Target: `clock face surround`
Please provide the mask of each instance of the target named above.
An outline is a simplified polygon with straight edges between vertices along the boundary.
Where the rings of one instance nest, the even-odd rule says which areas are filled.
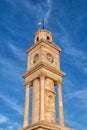
[[[47,60],[51,63],[53,63],[54,59],[53,61],[53,56],[49,53],[47,53]],[[39,58],[39,54],[37,52],[34,56],[33,61],[34,64],[38,62]]]
[[[39,53],[35,54],[33,61],[34,64],[37,63],[38,59],[39,61],[39,54],[37,54]]]
[[[53,58],[51,54],[49,53],[47,53],[47,58],[50,63],[53,63]]]

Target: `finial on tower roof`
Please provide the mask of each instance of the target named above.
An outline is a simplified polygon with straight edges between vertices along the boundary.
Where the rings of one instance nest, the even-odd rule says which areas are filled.
[[[45,24],[49,23],[43,19],[43,21],[42,22],[38,22],[38,25],[42,25],[42,29],[45,29]]]

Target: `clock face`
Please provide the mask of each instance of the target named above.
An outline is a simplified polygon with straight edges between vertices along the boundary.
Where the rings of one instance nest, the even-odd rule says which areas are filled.
[[[51,63],[53,63],[53,58],[51,54],[49,53],[48,52],[47,57],[48,61]]]
[[[34,64],[37,63],[37,62],[39,58],[39,54],[35,54],[33,61]]]

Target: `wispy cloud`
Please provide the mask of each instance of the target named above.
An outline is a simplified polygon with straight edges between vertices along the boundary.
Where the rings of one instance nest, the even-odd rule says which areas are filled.
[[[23,10],[25,13],[25,15],[30,16],[35,19],[41,18],[39,17],[42,16],[43,18],[44,12],[42,5],[41,6],[40,2],[38,2],[35,4],[28,0],[24,1],[25,0],[18,0],[20,1],[16,0],[14,1],[8,0],[7,0],[13,7],[15,10],[13,11],[18,12],[21,10]]]
[[[24,52],[21,48],[17,48],[14,44],[10,44],[8,45],[8,49],[10,53],[11,54],[7,54],[9,55],[4,57],[0,56],[0,64],[2,75],[2,76],[6,78],[6,80],[8,80],[13,79],[10,81],[14,82],[15,80],[15,82],[19,80],[20,82],[21,78],[21,74],[26,70],[22,70],[24,69],[23,66],[23,62],[27,63],[26,62],[26,57]],[[22,63],[22,65],[20,64]],[[20,66],[21,65],[21,68]]]
[[[11,122],[11,124],[10,122],[6,129],[3,130],[11,130],[16,129],[16,130],[22,127],[21,126],[20,124],[15,122]]]
[[[2,95],[0,92],[0,96],[1,100],[2,100],[13,110],[17,112],[19,113],[17,114],[23,115],[23,109],[20,105],[15,102],[17,101],[13,101],[15,100],[5,95]]]
[[[40,18],[40,20],[44,18],[46,20],[48,20],[51,14],[52,8],[52,6],[53,0],[46,0],[45,2],[43,1],[38,2],[38,0],[36,4],[35,4],[32,2],[28,0],[24,1],[22,0],[16,1],[18,0],[13,1],[9,0],[8,1],[14,8],[16,12],[22,10],[24,10],[26,14],[31,16],[33,18],[39,20]]]
[[[61,31],[59,40],[60,44],[63,49],[63,51],[66,55],[66,58],[67,56],[69,60],[70,58],[70,64],[73,63],[71,64],[79,68],[80,72],[81,70],[85,73],[87,73],[87,52],[83,50],[82,49],[77,47],[76,44],[77,44],[74,37],[71,35],[73,33],[68,33],[68,31],[66,27],[65,27],[63,23],[60,22],[62,21],[58,21],[56,24],[57,27],[59,27]],[[56,39],[58,37],[58,33],[56,31],[56,35],[55,33]]]
[[[6,130],[10,130],[17,129],[21,128],[21,125],[19,123],[15,122],[13,122],[9,120],[9,122],[7,126]]]
[[[20,48],[17,47],[13,44],[9,44],[9,49],[11,50],[11,54],[12,52],[13,54],[17,59],[21,61],[25,61],[25,55],[24,51]]]
[[[12,60],[0,57],[0,64],[1,68],[2,76],[3,77],[7,80],[9,81],[9,80],[16,83],[17,81],[18,83],[18,79],[20,82],[21,78],[21,72],[23,71],[21,67],[18,67],[20,66],[16,64],[18,63],[16,63]],[[13,72],[15,73],[12,73]],[[15,79],[15,77],[16,77],[16,78]]]
[[[45,20],[48,20],[49,16],[50,17],[52,9],[52,0],[47,0],[47,11],[45,15]]]
[[[4,127],[2,128],[0,128],[0,130],[11,130],[20,128],[22,126],[18,123],[10,120],[9,117],[6,116],[2,114],[0,114],[0,124],[2,124],[3,125],[4,123]]]
[[[71,100],[69,99],[76,98],[82,100],[87,100],[87,90],[86,89],[84,90],[80,90],[73,92],[75,93],[70,93],[65,96],[67,97],[66,100]]]
[[[70,93],[76,90],[76,88],[74,82],[68,77],[70,76],[65,75],[67,76],[63,78],[63,81],[64,85],[63,83],[64,89],[63,87],[63,92],[66,94]]]
[[[46,0],[45,5],[43,1],[37,2],[37,6],[33,4],[32,4],[28,1],[24,2],[24,5],[28,8],[26,9],[30,12],[29,13],[33,11],[34,12],[30,15],[34,15],[32,16],[35,17],[37,20],[45,18],[44,19],[47,21],[48,20],[51,14],[52,8],[52,4],[53,0]],[[39,10],[36,9],[39,8]]]
[[[70,119],[68,120],[65,119],[66,124],[67,124],[72,127],[72,130],[77,130],[78,127],[78,130],[80,130],[81,127],[80,124],[75,121],[71,121]]]
[[[1,114],[0,115],[0,124],[7,123],[8,122],[8,118],[5,116]]]
[[[60,45],[63,49],[63,51],[70,60],[70,65],[72,62],[72,65],[74,65],[79,68],[80,72],[81,70],[86,73],[87,73],[87,52],[85,51],[81,48],[78,48],[80,47],[76,45],[79,43],[76,43],[76,38],[73,34],[71,29],[69,30],[69,27],[72,27],[73,27],[72,22],[69,22],[69,26],[68,28],[67,22],[66,24],[59,18],[61,15],[62,11],[63,12],[64,16],[66,16],[66,8],[63,7],[63,3],[60,1],[59,0],[60,6],[61,9],[58,10],[61,10],[61,12],[60,12],[57,10],[58,11],[57,14],[59,17],[57,17],[53,19],[55,21],[55,25],[57,29],[59,29],[59,36],[58,34],[58,30],[54,29],[56,30],[54,30],[55,32],[54,34],[56,38],[56,40],[58,40]],[[81,23],[80,19],[78,22],[78,18],[81,17],[83,19],[84,16],[85,18],[84,14],[82,15],[78,15],[78,17],[76,17],[76,21],[77,23],[73,25],[77,26],[76,27],[74,30],[74,34],[77,33],[77,29],[79,32],[80,28],[80,21]],[[80,45],[83,44],[79,42]],[[87,43],[83,43],[84,45]],[[77,25],[78,24],[78,27]]]
[[[87,73],[87,56],[86,52],[85,52],[81,50],[79,50],[73,47],[74,46],[70,46],[64,49],[64,50],[67,55],[72,58],[71,62],[73,62],[73,66],[74,65],[80,69],[81,69],[80,72],[81,70],[86,73]]]
[[[86,111],[87,111],[87,103],[86,105],[87,97],[87,89],[83,89],[85,90],[78,90],[71,93],[66,94],[64,98],[65,98],[65,102],[72,101],[70,100],[74,101],[73,100],[78,103],[74,103],[76,104],[73,106],[79,107],[81,102],[81,104],[82,104],[80,108],[78,109],[82,109]]]

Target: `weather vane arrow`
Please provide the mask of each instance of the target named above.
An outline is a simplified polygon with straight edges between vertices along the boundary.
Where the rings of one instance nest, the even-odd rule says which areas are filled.
[[[45,21],[44,22],[44,18],[42,22],[38,22],[38,25],[42,25],[42,29],[46,28],[45,27],[45,24],[49,23]]]

